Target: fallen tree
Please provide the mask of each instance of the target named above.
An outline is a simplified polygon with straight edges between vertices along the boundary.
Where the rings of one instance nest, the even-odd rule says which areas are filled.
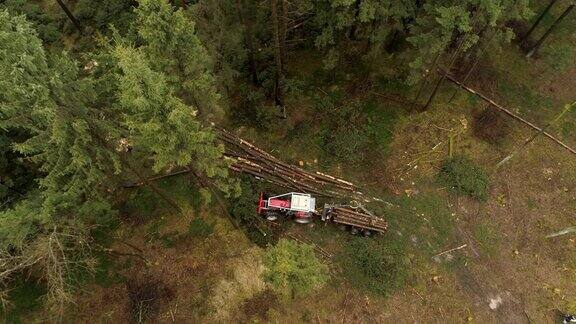
[[[443,71],[439,71],[439,73],[445,76],[449,80],[461,88],[479,97],[483,100],[490,104],[490,106],[495,108],[499,110],[507,115],[529,127],[537,131],[556,143],[573,154],[576,154],[576,150],[565,143],[553,135],[547,132],[542,128],[523,118],[517,115],[512,112],[481,93],[463,84],[447,73]]]

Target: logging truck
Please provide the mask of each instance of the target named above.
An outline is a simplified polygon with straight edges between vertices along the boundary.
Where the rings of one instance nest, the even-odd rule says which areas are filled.
[[[325,204],[321,210],[316,210],[316,199],[309,194],[293,192],[277,195],[271,195],[264,193],[260,193],[257,210],[257,213],[269,221],[276,221],[280,217],[293,218],[297,223],[306,224],[312,222],[315,217],[325,222],[332,222],[349,229],[352,234],[361,234],[365,236],[369,236],[373,233],[384,233],[388,225],[384,220],[374,215],[360,205],[356,206],[336,204]]]

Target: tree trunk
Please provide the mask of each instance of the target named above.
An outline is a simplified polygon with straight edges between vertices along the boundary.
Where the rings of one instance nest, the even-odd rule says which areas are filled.
[[[284,97],[283,99],[284,75],[282,58],[281,45],[280,34],[278,21],[277,0],[271,0],[271,20],[273,31],[275,51],[276,71],[275,98],[275,103],[281,110],[283,114],[285,118]]]
[[[484,41],[478,53],[476,53],[476,56],[474,60],[463,79],[460,82],[465,83],[472,74],[476,67],[479,63],[481,59],[483,54],[487,52],[488,48],[488,47],[498,33],[498,29],[496,27],[488,39]],[[455,97],[458,91],[458,89],[454,89],[454,91],[452,95],[448,101],[450,104]]]
[[[62,1],[63,0],[56,0],[59,5],[73,24],[78,30],[81,34],[82,33],[82,29],[80,24],[77,19],[76,19],[72,13]]]
[[[418,101],[427,83],[428,78],[432,72],[436,70],[436,67],[439,62],[441,56],[443,52],[439,51],[436,56],[432,64],[432,66],[428,71],[424,77],[421,82],[421,84],[415,98],[414,98],[413,102],[416,106],[418,103]]]
[[[354,3],[354,19],[350,28],[348,32],[348,39],[352,40],[356,40],[357,24],[359,19],[358,19],[360,12],[360,0],[356,0]]]
[[[437,82],[435,86],[431,95],[423,108],[422,107],[423,111],[426,111],[429,107],[433,100],[437,94],[439,88],[442,82],[444,81],[445,77],[446,76],[442,75]]]
[[[530,36],[535,29],[539,24],[544,17],[549,11],[551,8],[558,0],[551,0],[549,4],[547,6],[539,16],[535,22],[529,30],[522,38],[520,41],[522,43],[526,41]]]
[[[464,34],[459,40],[455,51],[451,59],[447,68],[447,72],[451,71],[459,56],[460,56],[460,52],[463,44],[464,44],[466,39],[468,38],[469,34]],[[437,82],[433,91],[431,95],[423,108],[424,111],[427,110],[430,105],[433,101],[436,96],[441,84],[445,80],[446,76],[446,74],[442,74],[438,81]]]
[[[252,78],[253,84],[258,85],[259,82],[258,77],[259,72],[258,67],[256,60],[256,52],[254,43],[252,19],[246,17],[244,9],[244,0],[236,0],[236,4],[239,16],[241,22],[244,27],[245,39],[246,46],[248,50],[248,57]]]
[[[557,25],[573,10],[576,5],[572,4],[565,10],[559,18],[554,21],[554,22],[546,32],[537,42],[533,47],[528,53],[525,57],[530,57],[534,55],[536,53],[543,43],[549,36]]]
[[[281,56],[282,62],[286,62],[287,55],[286,44],[287,35],[288,21],[288,7],[287,0],[281,0],[282,2],[282,13],[280,23],[280,36],[281,48],[280,46],[281,52]]]

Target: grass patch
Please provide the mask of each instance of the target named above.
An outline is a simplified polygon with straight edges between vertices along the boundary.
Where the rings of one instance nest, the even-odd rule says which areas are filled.
[[[558,72],[562,72],[566,71],[573,66],[574,62],[576,59],[576,50],[573,45],[569,43],[562,42],[543,47],[541,55],[545,64],[551,67],[554,71]]]
[[[554,103],[550,97],[541,95],[530,86],[522,84],[518,84],[511,82],[498,82],[499,92],[500,93],[506,94],[506,98],[508,105],[518,109],[522,112],[530,112],[549,111],[553,109]]]
[[[405,244],[400,240],[378,239],[369,239],[358,237],[352,237],[350,241],[346,244],[344,251],[339,258],[339,262],[342,266],[344,274],[353,285],[367,291],[381,295],[388,295],[395,290],[405,284],[410,274],[410,263],[405,254]]]
[[[432,256],[450,245],[454,230],[453,219],[448,208],[440,196],[427,193],[422,193],[412,197],[392,198],[387,200],[392,203],[386,207],[379,205],[367,206],[374,212],[386,218],[390,225],[390,230],[383,236],[378,236],[370,238],[351,237],[336,260],[344,271],[345,277],[354,285],[363,290],[379,295],[388,295],[410,283],[418,270],[422,268],[425,263],[429,263]]]
[[[442,166],[439,175],[439,181],[446,186],[452,191],[461,194],[467,195],[482,201],[486,200],[488,193],[488,177],[485,171],[480,167],[475,164],[468,158],[461,155],[460,155],[447,159]]]
[[[385,209],[378,210],[373,208],[376,213],[382,215],[389,221],[390,228],[395,230],[387,233],[388,239],[395,240],[399,240],[409,247],[411,251],[417,254],[422,254],[427,257],[432,256],[449,245],[451,241],[454,229],[454,221],[449,209],[443,199],[436,194],[430,193],[422,193],[415,196],[409,197],[404,197],[391,200],[392,205]]]
[[[493,255],[497,252],[500,239],[496,230],[493,226],[485,223],[480,223],[482,224],[477,225],[474,231],[474,237],[481,250],[488,255]]]
[[[208,222],[201,218],[197,217],[192,220],[188,226],[188,235],[189,235],[193,237],[206,237],[211,235],[214,231],[214,226],[215,226],[214,222]]]
[[[378,150],[379,154],[383,156],[388,154],[389,150],[389,146],[393,139],[393,130],[398,117],[397,109],[390,109],[390,107],[385,107],[373,100],[369,100],[364,106],[363,109],[367,116],[366,130],[371,140],[375,145],[372,149],[376,148]]]

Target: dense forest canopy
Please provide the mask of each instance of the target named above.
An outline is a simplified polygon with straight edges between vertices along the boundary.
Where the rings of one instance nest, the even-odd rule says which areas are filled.
[[[130,207],[130,184],[139,183],[153,194],[146,200],[160,200],[184,218],[187,212],[175,194],[145,179],[181,170],[195,183],[192,195],[200,194],[206,206],[232,204],[227,215],[236,219],[233,225],[259,227],[245,212],[253,207],[249,195],[255,196],[254,185],[230,172],[231,161],[218,137],[218,127],[252,129],[247,133],[268,139],[283,158],[291,153],[282,153],[284,142],[315,137],[325,160],[340,161],[345,167],[371,165],[387,157],[394,136],[411,136],[394,132],[392,124],[432,110],[438,95],[453,99],[457,94],[444,88],[448,73],[465,83],[494,56],[510,57],[509,48],[558,68],[575,67],[574,19],[569,16],[574,4],[567,1],[553,1],[547,6],[527,0],[265,0],[170,0],[42,1],[8,0],[0,2],[0,282],[0,301],[10,301],[10,292],[22,279],[39,282],[46,289],[44,303],[54,321],[62,320],[82,283],[77,273],[98,271],[98,254],[113,251],[100,237],[100,232],[121,221]],[[314,258],[313,248],[282,240],[265,257],[266,274],[279,297],[309,293],[327,282],[327,267]],[[349,276],[358,279],[362,286],[387,296],[393,288],[370,284],[371,280],[409,282],[400,270],[416,261],[388,256],[406,253],[393,243],[353,241],[355,251],[344,249],[342,262],[359,270]],[[453,154],[455,140],[468,130],[465,117],[442,143],[449,148],[449,157],[439,169],[441,185],[485,203],[489,196],[488,175],[470,159]],[[500,145],[510,128],[497,116],[480,112],[472,130],[491,145]],[[558,126],[564,139],[573,135],[571,105],[555,118],[532,139]],[[381,110],[366,92],[403,104],[399,110]],[[549,35],[565,35],[554,50],[546,49]],[[201,223],[195,233],[212,233],[213,225]],[[436,240],[427,247],[444,248],[447,241]],[[369,179],[372,173],[360,171],[357,179]],[[341,167],[325,164],[330,171],[343,172]],[[436,213],[444,215],[444,208],[433,202]],[[444,222],[439,220],[433,231],[440,233]],[[297,125],[315,130],[300,134]],[[478,97],[459,104],[479,103]],[[319,107],[310,114],[304,107]],[[315,165],[311,163],[299,160],[300,166]],[[534,104],[549,104],[535,99]]]

